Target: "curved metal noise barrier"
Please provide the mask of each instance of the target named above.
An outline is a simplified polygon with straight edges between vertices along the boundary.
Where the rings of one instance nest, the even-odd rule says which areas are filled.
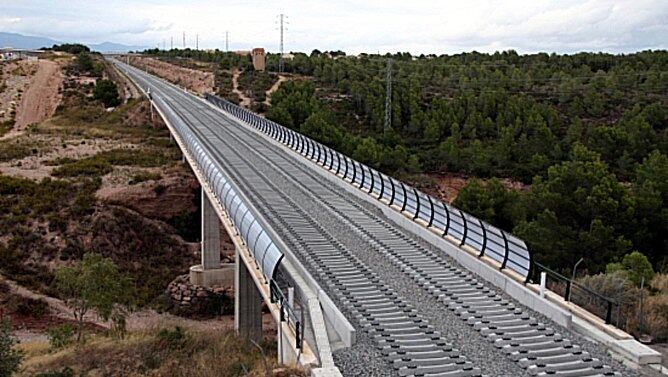
[[[267,281],[272,281],[278,266],[283,258],[283,254],[260,224],[257,219],[243,201],[226,178],[217,162],[213,160],[202,146],[195,136],[170,107],[163,104],[162,109],[166,110],[166,115],[177,130],[186,144],[186,148],[196,161],[219,202],[223,206],[230,217],[243,241],[252,254]],[[163,101],[157,97],[155,101]]]
[[[400,212],[406,212],[411,215],[413,220],[422,219],[428,227],[439,229],[443,237],[450,236],[460,242],[460,246],[466,245],[476,250],[479,257],[486,256],[501,264],[500,270],[510,269],[529,281],[533,267],[533,258],[524,241],[506,232],[418,190],[373,169],[296,132],[213,95],[207,94],[206,99],[237,118],[242,120],[332,172],[378,199],[383,199],[400,208]]]

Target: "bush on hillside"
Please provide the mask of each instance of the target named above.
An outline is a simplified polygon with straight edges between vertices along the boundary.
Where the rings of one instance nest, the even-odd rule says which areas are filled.
[[[117,87],[115,83],[110,80],[103,79],[101,80],[97,80],[95,87],[93,91],[93,95],[95,99],[101,101],[105,107],[113,107],[118,106],[121,102]]]

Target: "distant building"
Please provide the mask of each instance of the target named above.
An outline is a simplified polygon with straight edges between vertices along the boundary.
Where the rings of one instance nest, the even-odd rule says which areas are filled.
[[[44,53],[44,51],[40,50],[21,49],[17,49],[9,47],[0,48],[0,60],[13,60],[17,59],[36,60],[40,55]]]
[[[256,71],[264,71],[265,69],[266,62],[265,55],[265,50],[262,48],[254,48],[251,53],[252,60],[253,66]]]

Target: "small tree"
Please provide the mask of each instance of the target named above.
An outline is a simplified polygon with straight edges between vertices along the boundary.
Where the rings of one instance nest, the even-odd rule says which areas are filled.
[[[643,277],[646,284],[649,284],[654,276],[654,272],[651,264],[646,256],[638,251],[635,251],[624,256],[621,263],[609,263],[606,267],[606,273],[612,273],[622,271],[626,273],[628,277],[636,286],[640,286]]]
[[[117,106],[121,103],[117,87],[113,81],[104,79],[97,81],[93,91],[94,98],[100,101],[107,107],[112,107]]]
[[[80,341],[84,317],[90,309],[94,309],[102,319],[107,321],[118,312],[117,306],[129,304],[132,294],[132,287],[128,278],[122,275],[112,260],[95,253],[86,253],[82,262],[70,267],[64,267],[56,271],[55,278],[56,287],[62,298],[66,300],[67,305],[72,309],[74,317],[77,323],[77,341]]]
[[[9,325],[5,320],[0,323],[0,377],[9,377],[18,370],[23,357],[23,352],[15,349],[12,347],[17,343],[15,339],[10,336],[9,331]]]

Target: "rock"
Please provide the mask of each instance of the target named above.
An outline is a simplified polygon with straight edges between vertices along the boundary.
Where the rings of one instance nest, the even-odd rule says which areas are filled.
[[[224,287],[207,288],[190,284],[188,275],[184,275],[178,277],[171,282],[165,290],[166,294],[165,296],[169,301],[168,310],[174,314],[190,317],[200,317],[221,314],[222,312],[229,313],[233,310],[233,300],[229,293],[232,292]]]

